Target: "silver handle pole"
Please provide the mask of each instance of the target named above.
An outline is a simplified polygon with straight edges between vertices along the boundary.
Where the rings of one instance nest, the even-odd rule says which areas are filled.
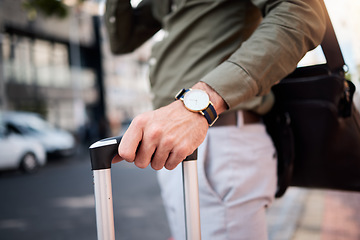
[[[201,238],[200,216],[199,195],[198,179],[197,164],[197,151],[195,151],[193,155],[190,155],[187,159],[183,161],[182,165],[183,169],[183,183],[184,191],[185,209],[186,231],[187,240],[200,240]]]
[[[114,138],[110,138],[104,139],[94,143],[89,147],[91,159],[91,163],[93,172],[94,187],[95,201],[96,214],[97,234],[98,240],[115,240],[114,214],[113,211],[112,185],[111,182],[111,162],[113,158],[117,153],[117,149],[119,144],[121,140],[121,137],[116,137]]]
[[[117,148],[121,140],[121,137],[115,137],[101,140],[95,143],[90,146],[90,152],[94,181],[96,216],[98,240],[114,240],[115,237],[112,194],[111,177],[111,161],[117,152]],[[187,240],[201,240],[200,221],[199,193],[197,167],[197,149],[193,154],[189,156],[184,160],[182,165],[183,169],[183,180],[184,192],[185,208],[186,222]]]
[[[95,201],[96,214],[97,234],[98,240],[115,240],[114,218],[113,211],[112,187],[111,182],[111,169],[103,169],[99,170],[93,170],[94,183]]]

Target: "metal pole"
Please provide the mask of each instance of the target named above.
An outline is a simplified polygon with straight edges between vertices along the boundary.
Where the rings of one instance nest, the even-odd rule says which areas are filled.
[[[95,199],[96,215],[97,233],[98,240],[115,240],[114,218],[113,211],[112,187],[111,182],[111,169],[103,169],[99,170],[93,170],[94,185]]]
[[[182,164],[183,170],[183,180],[184,196],[185,212],[186,228],[186,232],[187,240],[200,240],[201,238],[200,216],[199,195],[198,179],[197,164],[197,151],[196,151],[184,160]]]

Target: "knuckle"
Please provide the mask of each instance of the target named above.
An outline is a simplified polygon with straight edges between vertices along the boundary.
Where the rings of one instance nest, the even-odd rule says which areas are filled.
[[[187,156],[191,154],[191,152],[190,147],[189,147],[185,145],[181,145],[181,147],[180,145],[175,153],[177,157],[177,158],[181,158],[182,160],[186,158]]]
[[[148,134],[149,139],[151,140],[155,140],[162,136],[162,130],[161,128],[156,126],[157,127],[152,127]]]
[[[172,136],[168,136],[162,140],[162,144],[164,148],[168,149],[172,149],[175,144],[175,138]]]
[[[127,151],[123,149],[120,148],[118,151],[118,153],[122,158],[128,162],[133,162],[135,157],[134,154],[129,151]]]
[[[165,165],[164,167],[169,170],[172,170],[178,166],[178,164],[184,160],[188,154],[188,148],[185,146],[179,146],[176,150],[171,153],[172,155],[171,160],[166,161]]]
[[[139,127],[144,125],[146,121],[145,117],[143,116],[145,115],[139,115],[137,116],[133,119],[131,125],[132,123],[135,127]]]

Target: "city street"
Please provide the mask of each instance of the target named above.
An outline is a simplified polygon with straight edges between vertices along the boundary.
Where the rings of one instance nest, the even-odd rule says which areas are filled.
[[[355,137],[357,128],[343,132],[330,129],[317,136],[313,133],[324,126],[343,128],[355,111],[350,106],[352,101],[360,112],[360,0],[324,0],[333,27],[324,23],[327,16],[317,1],[164,1],[164,8],[150,1],[134,0],[125,1],[115,0],[0,0],[0,170],[20,166],[22,170],[30,172],[37,167],[35,160],[43,164],[46,154],[71,154],[75,144],[78,148],[75,155],[65,158],[49,159],[45,166],[30,175],[17,171],[0,171],[0,240],[97,240],[94,187],[88,146],[100,138],[123,134],[135,117],[167,103],[175,94],[174,90],[192,86],[201,80],[212,85],[204,88],[218,111],[217,99],[223,98],[230,109],[243,111],[223,121],[223,126],[249,124],[246,138],[253,138],[257,132],[250,123],[260,124],[262,114],[279,104],[295,103],[291,110],[309,107],[303,115],[300,111],[286,114],[286,121],[293,129],[294,146],[278,150],[293,152],[295,157],[306,158],[308,153],[316,153],[313,164],[323,167],[318,171],[299,161],[289,174],[297,174],[297,168],[304,168],[304,178],[311,188],[289,186],[285,195],[264,206],[257,204],[258,210],[266,207],[268,240],[360,240],[360,180],[353,180],[357,186],[354,192],[335,189],[313,189],[314,183],[306,174],[319,172],[318,176],[327,176],[319,182],[335,184],[349,180],[345,168],[347,161],[360,158],[344,147],[357,150],[360,145]],[[123,161],[112,166],[112,186],[116,240],[174,240],[171,235],[155,171],[150,167],[139,169],[133,164]],[[312,93],[278,94],[272,84],[279,83],[296,68],[310,66],[302,78],[293,78],[297,85],[315,79],[331,78],[340,80],[344,77],[356,85],[356,92],[350,83],[319,86],[325,81],[317,81]],[[239,169],[239,176],[247,181],[241,186],[245,201],[237,201],[239,207],[255,205],[252,200],[264,200],[264,196],[247,194],[248,190],[267,191],[266,186],[256,190],[253,183],[260,179],[270,186],[273,179],[266,179],[252,161],[244,161],[243,156],[233,156],[238,158],[244,168]],[[249,216],[225,210],[221,213],[231,224],[220,224],[234,229],[233,217],[252,224],[240,226],[247,232],[261,231],[257,224],[263,226],[266,222],[252,222],[263,211],[249,211],[257,214]],[[332,168],[317,152],[328,151],[324,156],[337,156],[342,163],[334,174],[321,174]],[[297,138],[305,132],[304,139],[315,140],[307,149]],[[234,182],[222,179],[230,188],[220,195],[226,197],[231,195]],[[210,176],[213,162],[206,159],[205,175]],[[261,148],[253,148],[249,155],[263,154]],[[301,125],[298,116],[309,116],[309,121]],[[233,165],[224,160],[218,171]],[[342,149],[345,154],[330,154],[332,149]],[[206,197],[203,190],[200,201],[212,203]],[[235,206],[219,200],[216,205]],[[284,95],[300,97],[285,101]],[[321,121],[313,121],[314,115],[321,115]],[[327,98],[325,93],[327,87],[332,88]],[[318,112],[317,107],[325,107],[324,113]],[[322,135],[326,135],[325,141],[316,140]],[[343,57],[338,56],[338,43]],[[334,32],[337,38],[327,39]],[[210,228],[203,223],[203,232]],[[201,207],[202,214],[210,208]],[[242,232],[237,240],[246,238]],[[291,145],[287,138],[280,140]],[[345,132],[353,135],[345,139]],[[204,184],[212,184],[212,178]],[[337,114],[339,119],[330,119]],[[293,89],[302,90],[305,86]]]
[[[46,166],[33,175],[26,175],[16,172],[0,172],[0,178],[0,238],[5,240],[16,239],[58,240],[65,239],[89,240],[96,239],[96,225],[92,175],[89,155],[86,148],[83,154],[78,154],[70,159],[60,159],[49,161]],[[117,239],[133,239],[166,240],[170,235],[156,180],[155,172],[150,168],[143,170],[135,168],[132,164],[124,162],[113,165],[112,170],[112,178],[116,233]]]
[[[73,157],[68,159],[50,160],[47,165],[36,173],[31,175],[25,175],[18,172],[0,172],[0,240],[6,240],[34,239],[39,240],[66,240],[70,239],[83,240],[96,240],[96,222],[94,202],[92,173],[88,150],[85,148]],[[276,200],[268,210],[269,240],[360,240],[360,234],[359,225],[360,193],[324,191],[290,188],[285,196]],[[122,162],[112,166],[112,176],[116,239],[128,240],[167,240],[171,236],[167,222],[156,178],[156,172],[149,167],[143,170],[136,168],[133,164]]]

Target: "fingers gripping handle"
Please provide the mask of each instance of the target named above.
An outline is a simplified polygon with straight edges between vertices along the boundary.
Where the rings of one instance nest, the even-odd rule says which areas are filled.
[[[112,160],[115,156],[117,153],[118,147],[121,141],[122,137],[123,136],[117,136],[119,137],[115,137],[103,139],[98,141],[94,143],[89,147],[91,159],[92,169],[93,170],[107,169],[111,168],[111,164]],[[193,153],[184,159],[184,161],[192,161],[197,160],[197,151],[196,149]]]

